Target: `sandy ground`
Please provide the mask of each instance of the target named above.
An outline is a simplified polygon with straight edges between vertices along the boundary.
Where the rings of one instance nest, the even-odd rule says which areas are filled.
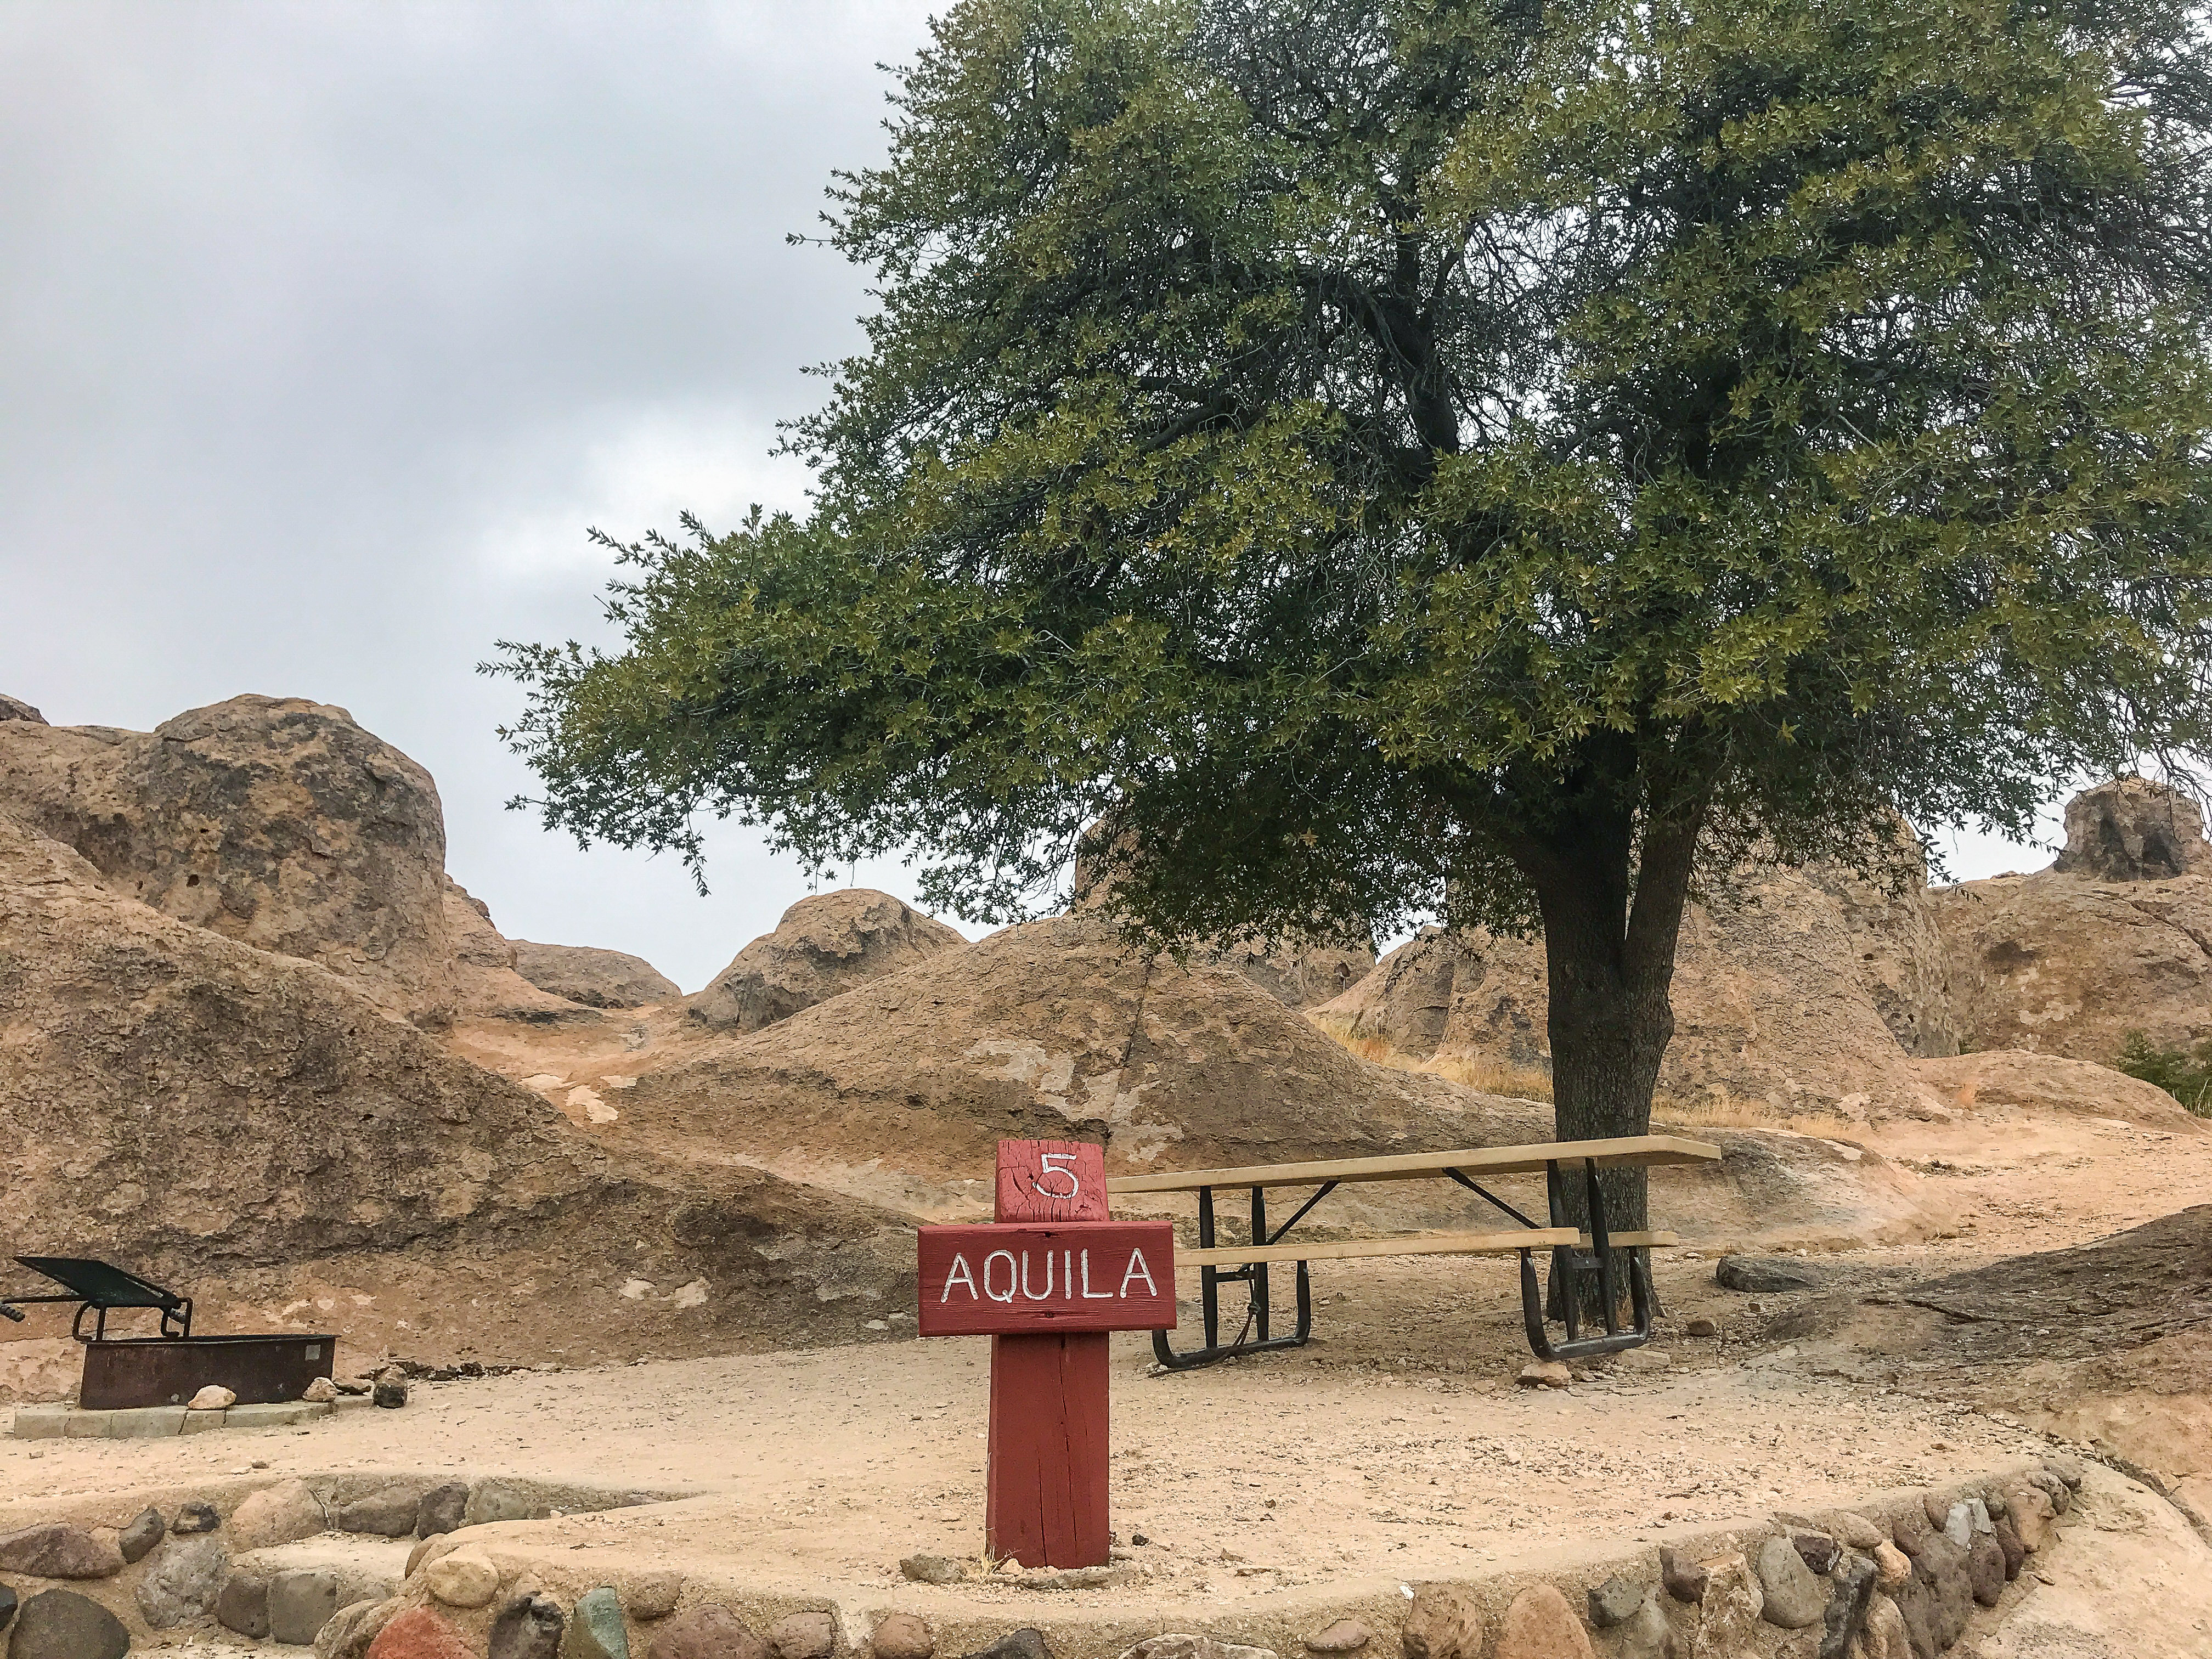
[[[1525,1358],[1510,1261],[1425,1258],[1317,1266],[1316,1340],[1307,1347],[1193,1373],[1156,1375],[1143,1337],[1115,1338],[1112,1508],[1121,1547],[1146,1568],[1146,1596],[1228,1607],[1296,1589],[1472,1575],[1597,1545],[1618,1548],[1785,1510],[1817,1510],[2048,1453],[2049,1442],[2008,1413],[1978,1408],[1974,1376],[1890,1358],[1938,1316],[1884,1306],[1879,1342],[1850,1328],[1791,1334],[1792,1299],[1745,1297],[1715,1287],[1711,1261],[1677,1255],[1660,1263],[1665,1364],[1642,1358],[1600,1370],[1565,1392],[1516,1387]],[[447,1468],[696,1494],[682,1504],[528,1523],[531,1548],[568,1552],[579,1573],[653,1563],[726,1571],[739,1557],[753,1581],[797,1593],[911,1594],[896,1564],[915,1552],[974,1558],[981,1549],[988,1341],[951,1338],[419,1384],[400,1413],[355,1406],[305,1429],[128,1443],[0,1441],[0,1490],[18,1498],[102,1493],[239,1473]],[[1880,1285],[2099,1238],[2212,1194],[2212,1138],[2088,1118],[1893,1125],[1872,1143],[1948,1187],[1960,1206],[1956,1237],[1829,1259]],[[2171,1508],[2122,1498],[2098,1525],[2101,1565],[2037,1592],[2053,1621],[1988,1653],[2057,1656],[2119,1589],[2155,1579],[2177,1549],[2199,1547]],[[1683,1334],[1698,1317],[1714,1321],[1715,1336]]]
[[[1810,1375],[1793,1346],[1728,1358],[1709,1340],[1666,1370],[1620,1370],[1563,1392],[1515,1387],[1502,1333],[1486,1329],[1478,1372],[1395,1369],[1386,1352],[1414,1334],[1352,1314],[1351,1301],[1323,1307],[1340,1328],[1305,1349],[1197,1372],[1152,1376],[1146,1343],[1117,1338],[1111,1503],[1121,1536],[1185,1587],[1231,1596],[1350,1571],[1438,1577],[1497,1563],[1530,1541],[1629,1535],[1788,1506],[1815,1508],[2039,1452],[2045,1442],[1961,1407]],[[988,1339],[955,1339],[418,1385],[401,1413],[353,1406],[307,1429],[148,1442],[0,1442],[0,1488],[71,1495],[244,1471],[453,1468],[712,1495],[684,1525],[687,1543],[776,1534],[775,1573],[792,1581],[890,1582],[902,1555],[981,1553]],[[1461,1300],[1494,1310],[1509,1289],[1499,1268],[1446,1291],[1435,1271],[1383,1263],[1360,1274],[1360,1305],[1442,1316]],[[562,1541],[583,1542],[654,1524],[617,1513],[559,1522]]]

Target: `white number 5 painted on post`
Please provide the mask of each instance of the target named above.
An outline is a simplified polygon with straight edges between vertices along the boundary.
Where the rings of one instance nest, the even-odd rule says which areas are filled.
[[[1040,1155],[1040,1163],[1043,1167],[1040,1174],[1033,1182],[1034,1188],[1042,1196],[1066,1201],[1077,1197],[1080,1191],[1079,1179],[1071,1167],[1077,1154],[1045,1152]],[[1044,1177],[1056,1175],[1064,1177],[1069,1183],[1065,1192],[1046,1187]]]

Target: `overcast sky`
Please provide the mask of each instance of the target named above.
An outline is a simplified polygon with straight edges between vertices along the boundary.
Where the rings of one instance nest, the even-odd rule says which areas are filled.
[[[799,372],[855,344],[863,285],[831,251],[785,243],[815,225],[829,174],[879,155],[885,62],[907,57],[924,36],[921,0],[730,0],[730,3],[143,3],[9,0],[0,6],[0,686],[60,722],[148,728],[184,709],[248,691],[336,702],[433,770],[446,805],[450,866],[509,936],[630,950],[695,989],[807,890],[799,870],[733,829],[715,836],[703,901],[674,860],[573,846],[503,804],[531,781],[493,731],[519,707],[518,688],[472,672],[501,637],[601,639],[594,597],[609,568],[583,533],[592,524],[629,538],[688,509],[726,525],[751,503],[801,505],[804,471],[769,455],[775,422],[811,406],[820,386]],[[1959,874],[2037,866],[2048,854],[1971,842],[1953,854]],[[896,865],[860,878],[911,896]]]

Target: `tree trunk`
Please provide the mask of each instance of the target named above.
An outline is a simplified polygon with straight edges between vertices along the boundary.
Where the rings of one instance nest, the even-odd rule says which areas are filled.
[[[1653,1092],[1674,1023],[1669,997],[1675,950],[1693,859],[1698,823],[1638,825],[1626,810],[1590,813],[1553,837],[1531,869],[1545,930],[1556,1135],[1563,1141],[1640,1135],[1648,1132]],[[1637,1167],[1601,1170],[1599,1180],[1609,1230],[1644,1231],[1650,1225],[1646,1170]],[[1565,1222],[1587,1230],[1589,1211],[1581,1170],[1566,1173]],[[1595,1279],[1585,1286],[1584,1315],[1601,1318]],[[1561,1311],[1556,1284],[1550,1299],[1555,1317]]]

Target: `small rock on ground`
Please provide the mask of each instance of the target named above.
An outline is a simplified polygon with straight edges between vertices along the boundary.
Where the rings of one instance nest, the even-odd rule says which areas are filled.
[[[218,1624],[234,1632],[257,1640],[270,1632],[267,1605],[269,1584],[268,1576],[258,1571],[234,1572],[224,1583],[213,1609]]]
[[[733,1612],[716,1602],[684,1608],[655,1629],[647,1659],[771,1659],[769,1644]]]
[[[634,1581],[623,1600],[631,1617],[647,1623],[665,1618],[676,1607],[685,1583],[682,1574],[672,1571],[647,1573]]]
[[[399,1613],[384,1626],[367,1650],[367,1659],[475,1659],[470,1645],[449,1622],[426,1607],[414,1607]]]
[[[1647,1595],[1633,1615],[1613,1631],[1613,1659],[1676,1659],[1680,1648],[1670,1623],[1655,1595]]]
[[[1550,1584],[1537,1584],[1522,1591],[1509,1605],[1502,1622],[1492,1659],[1595,1659],[1582,1623],[1562,1592]]]
[[[488,1659],[557,1659],[566,1621],[558,1603],[547,1595],[534,1594],[509,1601],[494,1620],[489,1633]]]
[[[1864,1626],[1876,1576],[1874,1562],[1864,1554],[1853,1553],[1844,1558],[1834,1568],[1832,1589],[1823,1613],[1823,1628],[1815,1659],[1846,1659]]]
[[[212,1505],[204,1502],[189,1502],[181,1506],[169,1524],[170,1533],[179,1534],[193,1534],[214,1532],[221,1527],[221,1517]]]
[[[566,1653],[573,1659],[629,1659],[627,1634],[617,1593],[611,1586],[601,1586],[578,1598],[572,1609]]]
[[[1364,1648],[1372,1640],[1372,1632],[1364,1623],[1356,1619],[1338,1620],[1318,1632],[1303,1638],[1302,1645],[1310,1652],[1329,1654],[1352,1652]]]
[[[371,1391],[372,1404],[375,1407],[393,1409],[405,1407],[409,1397],[409,1387],[404,1379],[395,1375],[380,1376],[375,1380]]]
[[[1430,1583],[1419,1586],[1401,1632],[1403,1659],[1480,1659],[1486,1632],[1486,1623],[1478,1604],[1468,1591],[1449,1585]]]
[[[1758,1256],[1731,1255],[1723,1256],[1716,1265],[1715,1281],[1723,1288],[1745,1293],[1778,1293],[1814,1289],[1824,1282],[1828,1275],[1801,1259],[1784,1256]]]
[[[148,1570],[136,1588],[133,1598],[149,1628],[167,1629],[204,1616],[213,1607],[228,1575],[229,1556],[222,1543],[214,1536],[172,1537],[166,1540],[149,1559]]]
[[[500,1571],[485,1552],[471,1545],[464,1545],[442,1554],[425,1566],[423,1577],[431,1595],[441,1603],[456,1607],[471,1608],[487,1606],[499,1589]]]
[[[1862,1634],[1863,1650],[1867,1659],[1916,1659],[1907,1625],[1898,1605],[1887,1596],[1877,1595],[1873,1597]]]
[[[870,1650],[875,1659],[933,1659],[935,1650],[934,1637],[927,1621],[916,1615],[901,1613],[887,1613],[875,1624],[870,1640]]]
[[[1515,1377],[1516,1384],[1522,1387],[1541,1387],[1563,1389],[1569,1387],[1574,1380],[1571,1371],[1563,1362],[1555,1361],[1531,1361],[1522,1367]]]
[[[248,1494],[234,1510],[228,1529],[234,1547],[241,1552],[260,1549],[310,1538],[327,1529],[328,1522],[322,1505],[304,1481],[290,1480]]]
[[[2006,1493],[2007,1516],[2024,1549],[2031,1554],[2041,1548],[2050,1539],[2056,1511],[2047,1494],[2031,1484],[2016,1486]]]
[[[22,1604],[15,1620],[8,1650],[11,1659],[124,1659],[131,1644],[128,1632],[114,1614],[89,1598],[69,1590],[51,1589],[33,1596]]]
[[[342,1607],[315,1636],[314,1647],[315,1659],[362,1659],[383,1626],[402,1609],[404,1604],[394,1599],[358,1601]]]
[[[2001,1598],[2006,1582],[2006,1560],[2003,1552],[1992,1535],[1975,1538],[1967,1553],[1967,1573],[1972,1597],[1982,1607],[1994,1607]]]
[[[337,1530],[346,1533],[393,1538],[409,1536],[416,1531],[421,1501],[419,1495],[411,1490],[394,1487],[374,1493],[340,1507],[333,1518]]]
[[[1600,1629],[1609,1628],[1623,1623],[1634,1614],[1644,1600],[1644,1587],[1621,1575],[1616,1573],[1588,1593],[1590,1622]]]
[[[338,1612],[341,1586],[337,1573],[323,1569],[298,1569],[277,1572],[270,1579],[267,1600],[271,1636],[278,1642],[299,1645],[314,1643],[319,1632]]]
[[[900,1569],[902,1576],[913,1582],[932,1584],[945,1584],[961,1582],[968,1576],[964,1564],[954,1559],[928,1554],[916,1554],[901,1559]]]
[[[1668,1595],[1678,1601],[1692,1604],[1702,1602],[1709,1586],[1710,1572],[1705,1565],[1668,1547],[1662,1547],[1659,1552],[1662,1583]]]
[[[319,1376],[312,1380],[302,1392],[301,1399],[312,1403],[332,1403],[340,1397],[340,1392],[331,1378]]]
[[[451,1482],[438,1486],[423,1493],[417,1503],[414,1531],[422,1539],[454,1532],[465,1524],[469,1492],[465,1483]]]
[[[1685,1327],[1685,1334],[1692,1338],[1711,1338],[1717,1334],[1717,1328],[1715,1322],[1708,1318],[1699,1317],[1688,1321]]]
[[[187,1409],[196,1411],[216,1411],[225,1410],[237,1403],[235,1392],[221,1385],[209,1384],[198,1390],[187,1403]]]
[[[830,1659],[836,1645],[836,1626],[833,1614],[822,1611],[800,1611],[786,1616],[771,1629],[768,1638],[778,1659]]]
[[[1831,1530],[1835,1537],[1847,1547],[1869,1553],[1878,1546],[1887,1541],[1886,1534],[1864,1517],[1855,1513],[1844,1512],[1835,1516]]]
[[[2027,1553],[2008,1516],[2000,1516],[1994,1522],[1992,1536],[2003,1557],[2005,1576],[2008,1583],[2016,1579],[2024,1565]]]
[[[126,1563],[116,1542],[82,1528],[60,1523],[30,1528],[0,1539],[0,1570],[29,1577],[78,1580],[107,1577],[119,1572]]]
[[[1741,1553],[1732,1552],[1702,1563],[1709,1578],[1701,1602],[1694,1650],[1697,1653],[1730,1656],[1757,1650],[1764,1603],[1763,1586],[1754,1569]]]
[[[1909,1580],[1912,1573],[1911,1563],[1903,1552],[1887,1541],[1876,1545],[1872,1553],[1881,1585],[1885,1589],[1892,1589]]]
[[[125,1563],[136,1563],[146,1556],[167,1533],[166,1523],[157,1510],[149,1505],[118,1532],[117,1540],[118,1549]]]

